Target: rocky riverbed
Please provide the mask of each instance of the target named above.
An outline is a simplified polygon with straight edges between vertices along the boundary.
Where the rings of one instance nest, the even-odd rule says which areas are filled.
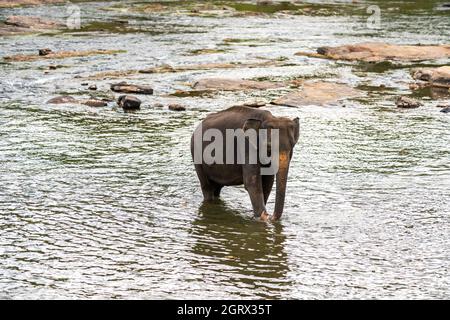
[[[444,1],[242,1],[71,1],[0,1],[0,222],[3,227],[0,248],[3,259],[0,297],[31,298],[321,298],[444,298],[448,296],[447,255],[450,205],[447,194],[450,186],[449,112],[450,12]],[[266,109],[277,115],[300,118],[301,137],[292,164],[283,221],[273,226],[253,221],[248,197],[242,188],[226,188],[223,203],[201,206],[201,194],[189,154],[189,138],[195,124],[207,115],[237,104]],[[370,5],[377,5],[382,12],[379,26],[368,25]]]

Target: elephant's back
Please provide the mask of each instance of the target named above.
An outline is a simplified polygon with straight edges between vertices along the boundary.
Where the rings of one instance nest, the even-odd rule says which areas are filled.
[[[255,108],[240,106],[236,106],[208,115],[197,127],[191,137],[191,154],[194,155],[194,142],[196,133],[202,138],[206,130],[211,129],[217,129],[222,133],[225,138],[227,129],[238,129],[242,128],[248,119],[256,119],[264,121],[274,116],[269,111],[256,109]],[[207,143],[204,140],[202,144],[204,148]]]
[[[272,116],[272,115],[269,111],[256,109],[254,108],[242,106],[235,106],[209,115],[203,120],[202,124],[204,129],[210,128],[223,129],[235,129],[242,128],[245,122],[249,119],[257,119],[263,121]]]

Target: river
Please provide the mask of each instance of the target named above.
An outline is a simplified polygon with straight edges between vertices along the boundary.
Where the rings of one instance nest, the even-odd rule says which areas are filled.
[[[337,12],[295,15],[287,13],[222,17],[127,10],[133,4],[140,7],[145,1],[75,3],[81,10],[81,25],[91,29],[0,38],[0,56],[34,52],[41,47],[56,50],[120,49],[127,52],[59,60],[62,67],[45,73],[50,61],[0,62],[0,298],[75,298],[166,299],[199,298],[325,299],[342,298],[450,298],[449,260],[450,256],[450,117],[436,109],[436,100],[423,93],[421,109],[399,110],[394,103],[396,95],[409,94],[409,66],[373,70],[363,65],[293,55],[299,51],[314,51],[320,46],[375,41],[403,44],[444,44],[450,37],[450,11],[439,8],[443,1],[416,1],[415,6],[406,1],[359,1],[358,5],[343,1],[335,6]],[[214,76],[255,79],[284,79],[303,78],[335,80],[365,89],[367,95],[341,106],[292,108],[280,106],[267,106],[273,114],[300,118],[300,139],[292,159],[284,215],[279,223],[264,223],[253,219],[250,201],[244,187],[225,187],[220,203],[202,205],[202,196],[189,151],[189,142],[194,126],[209,113],[252,99],[271,99],[277,92],[222,92],[212,96],[173,97],[168,95],[197,79]],[[101,92],[108,92],[109,84],[123,80],[152,85],[156,94],[142,97],[143,107],[136,113],[125,113],[113,104],[101,109],[80,105],[49,105],[45,101],[60,94],[88,96],[82,82],[95,83]],[[163,64],[178,65],[263,59],[288,60],[290,66],[189,71],[173,73],[136,74],[116,79],[85,80],[87,76],[106,71],[141,69]],[[66,4],[0,10],[0,19],[16,13],[63,20],[68,14]],[[381,26],[377,29],[368,28],[365,7],[376,4],[381,7]],[[188,110],[176,113],[154,104],[182,103]],[[192,50],[207,48],[217,52],[195,55]],[[125,31],[118,26],[125,18],[132,29]],[[273,211],[274,193],[267,206]],[[110,22],[97,27],[91,21]],[[374,89],[383,84],[387,90]]]

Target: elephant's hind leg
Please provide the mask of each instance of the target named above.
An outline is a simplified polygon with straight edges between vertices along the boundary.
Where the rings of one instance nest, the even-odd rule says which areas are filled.
[[[221,189],[217,190],[217,184],[210,180],[208,178],[204,172],[202,166],[196,163],[195,167],[200,183],[204,199],[204,201],[212,201],[220,194],[220,190]],[[218,194],[217,196],[215,195]]]

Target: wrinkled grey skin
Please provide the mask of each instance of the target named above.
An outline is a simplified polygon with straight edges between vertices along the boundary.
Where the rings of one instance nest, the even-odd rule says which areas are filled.
[[[224,151],[224,164],[194,164],[198,176],[205,201],[210,201],[219,197],[223,186],[244,185],[250,197],[255,217],[265,220],[270,219],[265,207],[276,176],[276,189],[275,210],[271,220],[278,220],[283,213],[287,180],[290,162],[293,154],[293,149],[299,138],[299,118],[293,120],[283,117],[275,117],[268,111],[247,107],[232,107],[210,115],[203,120],[201,131],[205,131],[212,128],[220,130],[224,138],[224,145],[226,145],[226,129],[237,129],[241,128],[245,131],[251,128],[256,130],[263,129],[279,129],[279,171],[274,175],[261,175],[260,170],[262,166],[259,162],[255,164],[226,164]],[[194,158],[194,134],[191,140],[191,153]],[[211,142],[207,141],[202,143],[202,151]],[[235,156],[238,151],[235,143]],[[270,151],[270,139],[267,144]],[[248,154],[248,145],[244,151]],[[199,126],[196,130],[201,130]]]

